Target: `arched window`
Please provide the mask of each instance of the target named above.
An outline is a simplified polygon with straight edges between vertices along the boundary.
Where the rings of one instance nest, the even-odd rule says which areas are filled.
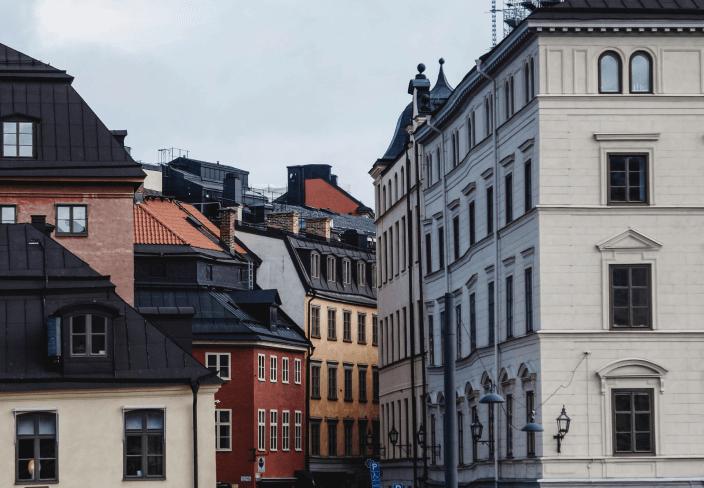
[[[529,66],[527,62],[524,67],[524,86],[525,100],[525,104],[527,104],[531,100],[530,79]]]
[[[508,79],[505,83],[505,118],[507,121],[510,117],[510,93],[509,82]]]
[[[476,112],[472,111],[471,116],[471,147],[472,147],[477,144],[476,143],[476,120],[475,113]]]
[[[472,121],[471,116],[470,116],[467,121],[467,128],[468,146],[468,150],[472,148],[472,135],[473,125]]]
[[[383,198],[382,202],[380,206],[382,207],[382,211],[385,212],[386,210],[386,194],[387,196],[386,186],[383,186],[383,193],[382,191]]]
[[[388,183],[389,192],[388,195],[388,208],[391,208],[393,204],[393,185],[391,180],[389,180]]]
[[[535,98],[536,93],[535,86],[535,77],[534,62],[533,58],[531,58],[530,63],[530,89],[531,99]]]
[[[633,54],[630,60],[630,93],[652,93],[652,64],[650,56],[646,53],[641,51]]]
[[[488,96],[485,100],[485,122],[486,134],[484,134],[488,137],[491,133],[491,121],[490,104]]]
[[[401,167],[401,195],[404,195],[406,186],[405,175],[405,171],[403,167]]]
[[[437,173],[438,181],[441,177],[442,173],[442,164],[440,154],[440,149],[439,146],[436,150],[436,157],[437,163],[436,161],[437,167]]]
[[[613,52],[604,52],[599,59],[599,93],[621,93],[621,59],[619,55]]]
[[[398,175],[399,174],[395,174],[394,177],[394,185],[395,189],[394,198],[395,201],[398,201],[399,195]]]
[[[432,183],[433,174],[432,167],[433,169],[432,162],[432,154],[426,157],[427,161],[426,160],[427,168],[427,178],[428,182],[427,183],[429,187]]]
[[[452,162],[453,168],[457,165],[456,150],[456,144],[455,135],[454,132],[451,136],[452,142]]]
[[[514,78],[512,75],[510,78],[510,88],[509,99],[510,111],[511,117],[515,112],[515,107],[514,102],[515,104],[514,89]]]
[[[378,207],[377,209],[377,213],[381,213],[382,202],[381,197],[381,185],[377,185],[377,203]]]

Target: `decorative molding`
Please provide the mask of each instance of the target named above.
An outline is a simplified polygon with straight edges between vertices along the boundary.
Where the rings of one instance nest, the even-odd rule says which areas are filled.
[[[477,283],[478,279],[478,274],[476,273],[474,273],[469,279],[466,283],[465,285],[467,289],[471,288],[473,285]]]
[[[444,305],[445,301],[445,296],[443,295],[439,297],[436,300],[439,305]]]
[[[485,269],[485,273],[488,274],[493,273],[494,271],[494,266],[493,264],[491,265],[486,267]]]
[[[514,264],[516,259],[516,255],[512,256],[503,260],[502,262],[504,266],[509,266]]]
[[[448,209],[453,210],[458,207],[459,207],[460,203],[460,199],[458,198],[456,198],[456,199],[448,203],[447,206]]]
[[[665,380],[668,370],[653,362],[645,359],[637,358],[626,358],[611,362],[597,371],[597,375],[601,378],[601,392],[604,396],[607,391],[607,380],[616,379],[658,379],[660,384],[659,387],[661,395],[665,393]]]
[[[505,167],[511,164],[515,161],[515,153],[513,153],[501,160],[499,164],[503,167]]]
[[[421,223],[424,227],[432,225],[433,219],[431,218],[429,219],[423,219],[421,222]]]
[[[424,302],[424,307],[425,305],[426,310],[434,308],[435,303],[434,300],[432,300]]]
[[[490,178],[493,174],[493,167],[490,167],[482,173],[481,174],[482,178],[486,180],[486,179]]]
[[[594,133],[594,136],[597,141],[644,141],[642,140],[651,141],[657,141],[660,137],[660,133]]]
[[[461,190],[464,195],[467,196],[473,191],[476,189],[476,182],[472,181],[474,182],[470,182],[466,187]]]
[[[535,254],[535,248],[532,246],[520,252],[524,260],[525,259]]]
[[[459,288],[453,292],[452,293],[454,298],[461,296],[463,291],[461,287]]]
[[[615,251],[622,252],[643,252],[645,251],[658,252],[663,245],[662,243],[636,230],[629,226],[627,230],[610,237],[600,242],[596,245],[601,252],[611,252]]]
[[[434,220],[440,220],[443,216],[443,212],[441,211],[439,212],[438,212],[432,216]]]
[[[534,146],[535,140],[534,138],[530,138],[523,142],[520,146],[519,144],[518,148],[521,152],[525,152],[530,148]]]

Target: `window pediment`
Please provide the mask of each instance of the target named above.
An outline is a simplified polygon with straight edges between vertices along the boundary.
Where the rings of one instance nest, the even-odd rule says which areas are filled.
[[[660,384],[660,389],[661,395],[665,390],[665,380],[668,370],[654,362],[645,359],[637,358],[626,358],[620,360],[614,361],[599,369],[597,373],[601,380],[602,394],[606,394],[606,382],[610,379],[658,379]]]
[[[654,252],[658,251],[663,245],[662,243],[630,227],[626,230],[602,241],[597,244],[598,249],[602,252],[614,251],[627,252],[639,252],[650,251]]]

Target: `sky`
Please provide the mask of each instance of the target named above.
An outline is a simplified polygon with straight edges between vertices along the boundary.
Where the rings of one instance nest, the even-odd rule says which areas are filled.
[[[331,164],[341,186],[349,185],[354,196],[373,209],[373,182],[368,173],[376,159],[382,156],[390,143],[398,117],[411,99],[406,90],[419,62],[427,65],[426,75],[435,83],[439,57],[445,58],[444,70],[453,88],[474,65],[474,60],[491,48],[490,0],[405,1],[393,0],[278,0],[187,0],[0,0],[0,42],[75,76],[73,85],[109,129],[125,129],[134,159],[155,165],[159,160],[159,149],[172,147],[188,150],[191,158],[233,166],[250,172],[250,184],[285,186],[287,165]]]

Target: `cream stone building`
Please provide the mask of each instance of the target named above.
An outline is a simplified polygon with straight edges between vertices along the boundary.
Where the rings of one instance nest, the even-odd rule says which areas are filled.
[[[496,47],[483,56],[440,106],[426,93],[416,91],[410,145],[420,154],[427,170],[422,220],[428,362],[427,443],[443,447],[430,452],[429,486],[444,483],[444,408],[452,401],[457,407],[456,427],[452,432],[461,486],[484,486],[494,482],[516,486],[703,486],[704,480],[703,343],[704,248],[700,229],[704,220],[704,170],[700,162],[704,141],[704,77],[703,66],[704,6],[697,3],[596,2],[568,1],[536,10]],[[455,392],[443,387],[442,321],[450,313],[453,346],[457,351]],[[493,386],[505,401],[495,407],[478,402]],[[558,441],[558,418],[563,410],[572,422]],[[522,432],[533,413],[545,432]],[[477,420],[484,426],[480,442],[473,440],[470,425]],[[445,294],[453,294],[453,310],[445,309]]]

